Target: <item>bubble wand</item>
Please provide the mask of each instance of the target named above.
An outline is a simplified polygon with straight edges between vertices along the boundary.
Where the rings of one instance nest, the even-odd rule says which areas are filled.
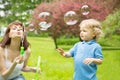
[[[39,56],[38,56],[37,69],[35,76],[35,79],[32,80],[39,80],[39,70],[41,61],[41,57]]]
[[[24,42],[24,26],[23,26],[23,38],[22,38],[22,46],[20,47],[20,55],[22,55],[23,56],[24,53],[24,46],[23,46],[23,42]],[[24,24],[23,24],[24,25]]]
[[[24,51],[23,43],[24,39],[22,39],[22,46],[20,48],[20,55],[22,55],[23,57]]]

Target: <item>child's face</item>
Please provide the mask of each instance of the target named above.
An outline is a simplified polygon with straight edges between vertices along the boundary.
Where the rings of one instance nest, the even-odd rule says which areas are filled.
[[[92,40],[95,36],[94,31],[90,28],[85,26],[81,26],[80,29],[80,36],[82,40],[88,41]]]
[[[12,25],[10,28],[9,37],[12,38],[18,37],[21,38],[23,37],[23,30],[22,26],[18,25]]]

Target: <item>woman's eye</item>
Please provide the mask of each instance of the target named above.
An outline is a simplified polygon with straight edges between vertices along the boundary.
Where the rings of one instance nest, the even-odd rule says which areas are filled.
[[[16,28],[13,28],[13,30],[16,30]]]
[[[23,30],[23,28],[20,28],[20,30]]]

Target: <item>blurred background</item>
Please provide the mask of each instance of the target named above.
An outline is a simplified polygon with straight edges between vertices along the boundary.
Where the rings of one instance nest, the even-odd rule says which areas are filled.
[[[55,49],[59,47],[60,47],[66,50],[66,51],[70,49],[76,42],[80,41],[79,34],[79,25],[82,20],[87,19],[93,18],[99,20],[101,23],[104,34],[103,34],[101,39],[99,40],[98,41],[102,47],[103,49],[104,60],[103,65],[99,66],[98,75],[98,79],[101,80],[118,80],[120,79],[119,75],[120,71],[119,72],[120,66],[120,0],[91,0],[93,1],[85,0],[0,0],[0,39],[2,39],[2,37],[9,23],[16,20],[20,20],[24,25],[26,30],[25,31],[28,37],[29,42],[31,43],[32,55],[30,58],[29,65],[33,66],[37,65],[37,59],[39,55],[42,57],[41,64],[41,69],[43,70],[43,74],[39,76],[39,80],[72,80],[73,70],[73,60],[71,59],[66,59],[60,56]],[[26,77],[27,80],[34,80],[35,74],[29,73],[23,73]]]

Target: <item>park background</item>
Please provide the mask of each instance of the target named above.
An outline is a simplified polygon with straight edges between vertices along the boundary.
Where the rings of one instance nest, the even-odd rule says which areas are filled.
[[[98,41],[102,47],[103,49],[103,55],[104,57],[103,64],[98,66],[98,68],[97,75],[99,80],[118,80],[120,79],[119,75],[120,71],[120,1],[118,0],[94,0],[92,1],[96,3],[93,3],[88,0],[18,0],[1,0],[0,3],[0,24],[1,30],[3,27],[7,27],[7,25],[11,22],[15,20],[19,20],[23,22],[27,31],[28,41],[30,42],[31,46],[32,53],[30,58],[29,59],[28,65],[33,66],[37,66],[38,55],[39,56],[41,56],[41,62],[40,67],[43,73],[39,76],[39,80],[72,80],[74,70],[73,59],[71,58],[65,58],[60,55],[56,50],[57,47],[60,47],[67,51],[77,42],[79,41],[79,38],[77,34],[80,32],[75,30],[76,26],[67,26],[63,24],[59,26],[56,24],[54,24],[58,26],[57,28],[52,26],[52,28],[50,28],[46,31],[42,31],[39,29],[38,22],[39,22],[36,15],[37,14],[43,11],[52,11],[52,9],[49,10],[48,7],[53,6],[53,4],[57,3],[58,4],[64,1],[72,2],[77,1],[82,1],[80,5],[89,3],[87,4],[91,5],[91,14],[87,16],[79,16],[81,19],[78,24],[84,19],[93,18],[100,20],[100,21],[102,25],[104,34],[103,34],[102,38]],[[26,76],[26,80],[34,80],[36,76],[36,74],[32,73],[22,73]],[[67,9],[67,7],[72,6],[74,5],[67,5],[60,9],[66,11],[71,9],[75,10],[72,8]],[[31,28],[35,28],[34,29],[33,31],[29,31],[30,27],[31,29],[30,23],[32,23],[32,21],[35,26]],[[57,16],[53,17],[59,20],[59,18],[58,17],[62,18],[64,17],[60,15],[62,14],[57,14],[59,16]],[[60,13],[58,8],[57,8],[57,12]],[[57,29],[58,30],[60,29],[59,33],[57,33]],[[66,31],[67,28],[71,32]],[[75,34],[69,34],[70,32],[72,33],[73,32]],[[93,13],[95,15],[90,15]],[[56,6],[56,7],[60,7],[61,6]],[[0,40],[3,37],[1,36]],[[105,6],[103,4],[104,2]],[[99,1],[99,6],[98,4]]]

